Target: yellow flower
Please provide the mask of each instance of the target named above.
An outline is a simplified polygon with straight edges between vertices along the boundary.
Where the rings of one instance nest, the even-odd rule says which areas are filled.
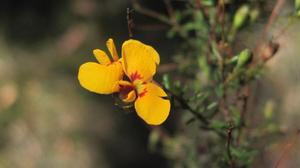
[[[157,85],[152,79],[156,71],[157,66],[160,61],[159,55],[153,47],[146,45],[139,41],[130,39],[124,42],[122,46],[122,59],[118,58],[116,50],[112,40],[110,39],[107,45],[115,62],[111,62],[106,54],[100,50],[94,50],[95,55],[100,64],[96,63],[85,63],[80,68],[78,77],[81,85],[90,91],[102,94],[108,94],[116,92],[119,92],[119,96],[122,101],[126,103],[130,103],[134,102],[135,109],[139,117],[143,119],[147,124],[154,125],[158,125],[164,122],[169,115],[170,107],[170,102],[167,98],[167,95],[162,88]],[[128,77],[129,81],[123,79],[124,73]]]

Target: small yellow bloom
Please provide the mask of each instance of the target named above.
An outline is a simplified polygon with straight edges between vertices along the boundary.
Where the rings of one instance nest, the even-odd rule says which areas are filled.
[[[153,47],[146,45],[139,41],[130,39],[124,42],[122,46],[122,58],[119,59],[115,46],[112,40],[110,38],[107,43],[108,48],[113,58],[113,63],[103,51],[99,50],[94,50],[94,54],[100,63],[91,63],[91,62],[83,64],[80,68],[78,77],[81,85],[90,91],[102,94],[108,94],[116,92],[119,92],[119,96],[122,101],[126,103],[130,103],[134,102],[135,109],[139,117],[143,119],[147,124],[154,125],[158,125],[164,122],[168,117],[170,109],[170,102],[167,98],[167,95],[152,79],[156,71],[157,66],[160,61],[159,55]],[[123,80],[124,72],[130,81]]]

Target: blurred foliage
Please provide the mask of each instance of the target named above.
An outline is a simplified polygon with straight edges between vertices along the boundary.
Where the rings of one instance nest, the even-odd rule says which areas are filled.
[[[261,55],[257,54],[254,47],[245,42],[255,43],[260,34],[261,24],[265,24],[275,5],[275,1],[251,0],[219,0],[164,0],[160,1],[146,0],[135,2],[115,0],[77,0],[73,1],[59,0],[40,1],[36,0],[2,0],[0,8],[0,167],[8,168],[73,167],[144,167],[233,167],[267,167],[277,160],[285,144],[291,143],[279,122],[286,117],[288,124],[294,127],[300,118],[298,114],[284,114],[290,111],[298,111],[297,101],[300,90],[297,83],[288,90],[289,86],[284,83],[279,83],[289,95],[283,101],[285,106],[281,107],[272,91],[281,90],[262,80],[265,64],[278,50],[277,40],[270,37],[273,31],[268,32],[268,39],[261,44]],[[134,37],[153,45],[160,52],[162,63],[173,62],[161,65],[158,73],[162,75],[162,82],[173,101],[173,108],[169,119],[162,127],[150,128],[144,126],[130,109],[124,110],[113,106],[112,98],[88,93],[80,87],[76,78],[79,65],[91,57],[91,50],[105,45],[104,41],[109,37],[115,37],[117,45],[128,38],[126,18],[126,8],[131,6],[137,9],[133,12],[134,28]],[[272,75],[280,73],[278,81],[299,81],[298,66],[299,59],[282,59],[283,61],[276,65],[276,71]],[[283,19],[293,23],[297,18],[289,15],[299,16],[299,0],[291,1],[293,11],[285,15]],[[292,46],[297,49],[299,42],[293,40],[299,33],[299,25],[286,41],[284,48]],[[266,91],[255,85],[263,83],[265,89],[269,89],[266,102],[259,99]],[[158,18],[144,12],[144,8],[155,9]],[[285,140],[279,144],[272,143],[279,137]],[[294,152],[291,156],[298,162],[298,155]],[[287,67],[296,67],[292,74]],[[291,145],[296,151],[300,147]],[[242,104],[247,100],[247,108]],[[292,55],[285,51],[284,56]],[[285,112],[278,115],[279,110]],[[243,108],[247,109],[244,115]]]
[[[172,0],[164,0],[168,14],[154,12],[142,6],[138,1],[133,1],[135,10],[145,15],[156,19],[170,26],[167,37],[173,39],[179,38],[182,42],[177,54],[173,59],[177,66],[179,73],[173,74],[164,74],[162,80],[164,87],[168,90],[174,105],[173,109],[181,108],[180,130],[170,137],[158,129],[154,129],[150,135],[149,148],[152,152],[155,146],[165,156],[170,159],[171,167],[217,167],[231,167],[239,168],[252,167],[254,159],[258,153],[257,140],[267,136],[279,135],[281,131],[273,118],[274,108],[274,103],[270,101],[265,102],[265,108],[261,110],[265,116],[259,124],[248,119],[252,105],[250,99],[256,82],[261,78],[266,63],[277,53],[279,46],[277,42],[265,37],[272,20],[265,17],[267,13],[272,13],[270,18],[275,17],[281,4],[276,2],[270,12],[266,10],[269,3],[258,0],[237,1],[233,0],[206,0],[184,1],[184,7],[179,9],[173,8]],[[240,48],[236,47],[239,42],[236,37],[245,29],[255,24],[259,20],[265,20],[266,24],[263,34],[251,43],[256,43],[256,47]],[[295,6],[299,6],[298,1]]]

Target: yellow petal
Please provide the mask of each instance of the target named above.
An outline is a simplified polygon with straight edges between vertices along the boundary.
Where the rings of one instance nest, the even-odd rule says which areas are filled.
[[[153,83],[148,83],[144,85],[146,89],[144,94],[140,95],[139,93],[139,96],[135,102],[135,108],[138,115],[140,117],[148,124],[153,125],[159,125],[163,123],[167,118],[169,114],[170,110],[170,101],[166,98],[167,94],[160,87]]]
[[[121,98],[123,102],[129,103],[134,101],[136,99],[136,95],[135,90],[131,90],[126,96]]]
[[[132,76],[138,76],[140,77],[142,81],[147,81],[151,80],[156,71],[156,68],[160,61],[159,55],[154,48],[139,41],[130,39],[124,42],[122,46],[122,56],[123,60],[122,61],[124,70],[126,74],[132,81],[134,80]]]
[[[109,65],[103,65],[93,62],[88,62],[82,65],[81,65],[79,70],[78,77],[81,86],[90,91],[93,92],[101,94],[110,94],[118,91],[119,90],[119,86],[118,81],[122,79],[123,75],[122,66],[120,62],[115,62]]]
[[[108,49],[111,54],[114,61],[117,61],[119,58],[115,45],[113,39],[110,38],[106,43]]]
[[[128,81],[122,80],[121,80],[117,83],[119,83],[119,85],[124,87],[128,86],[132,86],[132,83]]]
[[[93,53],[98,62],[103,65],[107,65],[111,63],[110,59],[109,58],[105,52],[99,49],[95,49],[94,51],[93,49]]]

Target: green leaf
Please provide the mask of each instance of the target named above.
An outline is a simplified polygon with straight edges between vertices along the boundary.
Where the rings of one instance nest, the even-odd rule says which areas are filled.
[[[171,90],[170,77],[168,74],[164,74],[162,80],[162,82],[165,88],[169,90]]]
[[[229,125],[225,122],[215,120],[215,121],[212,122],[210,126],[215,129],[219,129],[217,130],[222,129],[226,129],[228,126]]]
[[[201,56],[200,58],[199,56],[198,63],[198,64],[206,79],[209,79],[210,73],[210,67],[208,63],[207,62],[207,58],[206,60],[205,56]]]
[[[201,1],[202,5],[207,6],[213,6],[214,5],[214,1],[212,0],[203,0]]]
[[[254,150],[249,149],[244,147],[241,147],[237,148],[231,148],[231,152],[233,157],[237,159],[234,159],[239,162],[237,164],[241,166],[239,167],[244,167],[250,165],[252,163],[253,159],[257,152]]]
[[[223,84],[219,84],[216,88],[215,86],[215,93],[216,93],[218,97],[222,97],[224,93],[224,85]]]
[[[230,112],[230,113],[232,117],[232,119],[234,123],[234,125],[238,125],[237,126],[241,124],[240,121],[241,123],[241,113],[236,107],[232,106],[229,108]]]
[[[214,102],[212,103],[207,106],[207,110],[212,110],[217,109],[215,108],[219,105],[218,104],[217,102]]]
[[[197,25],[193,22],[190,22],[186,23],[184,26],[183,24],[183,29],[186,31],[196,30],[197,29]]]

